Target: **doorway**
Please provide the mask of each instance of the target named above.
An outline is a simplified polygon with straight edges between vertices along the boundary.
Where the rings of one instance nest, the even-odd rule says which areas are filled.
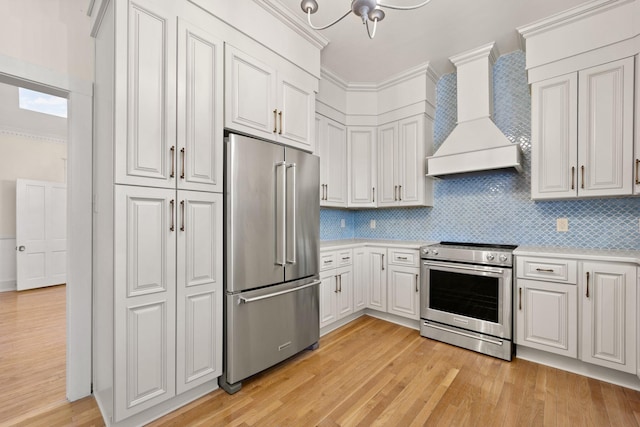
[[[91,309],[92,305],[91,290],[92,259],[91,255],[92,213],[92,83],[42,67],[13,58],[0,55],[0,82],[62,97],[68,100],[67,145],[67,159],[66,174],[68,183],[67,190],[67,284],[65,288],[66,322],[66,353],[65,392],[67,400],[74,401],[91,394]]]

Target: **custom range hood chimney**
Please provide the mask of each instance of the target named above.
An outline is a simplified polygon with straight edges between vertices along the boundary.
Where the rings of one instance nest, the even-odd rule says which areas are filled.
[[[458,120],[457,125],[433,156],[427,157],[427,176],[440,177],[447,175],[506,168],[515,168],[518,172],[522,171],[522,153],[519,144],[513,143],[500,131],[492,120],[493,108],[493,66],[498,54],[493,42],[476,49],[448,58],[457,69],[457,108]]]

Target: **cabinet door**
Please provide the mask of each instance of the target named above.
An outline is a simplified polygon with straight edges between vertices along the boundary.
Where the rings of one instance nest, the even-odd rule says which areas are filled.
[[[322,129],[316,130],[318,151],[320,156],[320,180],[321,184],[320,193],[321,206],[334,207],[347,207],[347,143],[346,128],[342,125],[332,120],[318,115],[315,124]]]
[[[532,137],[531,194],[533,199],[548,199],[576,197],[579,176],[577,166],[577,75],[573,73],[532,84]]]
[[[336,309],[336,304],[338,289],[336,275],[336,269],[324,271],[320,275],[320,279],[321,283],[319,287],[320,297],[319,312],[320,310],[320,328],[324,327],[334,322],[338,319]]]
[[[276,80],[275,69],[226,43],[225,48],[225,127],[268,139],[276,139],[277,127]]]
[[[635,266],[592,262],[584,262],[581,283],[582,316],[581,357],[583,361],[630,373],[636,374],[636,282],[637,272]]]
[[[406,119],[400,121],[398,127],[399,131],[398,146],[396,153],[397,175],[398,175],[397,182],[399,186],[398,198],[401,205],[419,205],[425,203],[424,187],[426,178],[425,175],[425,133],[424,118],[421,116],[417,116]]]
[[[314,137],[315,95],[313,88],[305,87],[303,81],[297,79],[292,75],[285,75],[280,71],[277,84],[278,104],[278,128],[277,137],[278,141],[291,146],[305,150],[314,151],[315,147]]]
[[[175,393],[175,365],[176,255],[175,190],[116,185],[115,191],[114,244],[114,373],[115,418],[116,422],[173,397]]]
[[[206,32],[180,19],[178,25],[177,117],[177,172],[178,188],[196,190],[222,192],[223,144],[223,43]]]
[[[390,265],[388,269],[388,312],[394,314],[412,319],[419,319],[419,268]]]
[[[570,357],[577,358],[577,286],[572,284],[566,284],[518,279],[514,306],[516,311],[516,344],[522,345]]]
[[[126,137],[116,137],[116,150],[115,179],[116,183],[170,188],[175,186],[176,90],[176,38],[177,16],[171,9],[171,3],[143,0],[129,2],[127,75],[126,82]]]
[[[633,165],[632,161],[633,151],[633,123],[634,67],[633,58],[627,58],[578,72],[579,74],[579,95],[578,162],[580,170],[580,183],[578,195],[585,196],[599,196],[628,195],[632,194]]]
[[[366,291],[369,287],[369,255],[366,248],[356,248],[354,251],[353,276],[353,303],[354,311],[363,310],[366,306]]]
[[[366,288],[367,296],[366,307],[385,312],[387,309],[387,282],[386,249],[380,248],[369,248],[368,280],[369,278],[368,288]]]
[[[337,307],[337,318],[339,319],[353,313],[353,271],[352,266],[336,269],[336,274],[338,282]]]
[[[398,193],[399,185],[399,181],[397,164],[398,152],[398,125],[396,121],[378,128],[378,137],[377,141],[378,151],[378,163],[377,167],[378,187],[378,206],[394,206],[398,204],[399,197]]]
[[[353,127],[348,129],[348,152],[349,178],[348,182],[349,206],[369,207],[373,207],[377,206],[376,184],[376,151],[375,128],[369,127]]]
[[[177,240],[177,327],[176,360],[177,392],[181,393],[220,376],[222,371],[222,282],[223,278],[222,261],[223,200],[222,194],[188,191],[178,191]]]

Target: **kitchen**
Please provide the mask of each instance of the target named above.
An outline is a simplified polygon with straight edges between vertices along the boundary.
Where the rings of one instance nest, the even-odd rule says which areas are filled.
[[[500,56],[496,61],[493,81],[495,101],[493,119],[504,134],[521,145],[523,152],[523,173],[499,172],[481,176],[466,176],[438,181],[433,184],[433,208],[421,207],[378,209],[339,210],[322,209],[320,213],[321,240],[348,239],[386,239],[435,242],[444,240],[555,246],[579,248],[620,249],[638,250],[637,213],[638,202],[633,198],[585,199],[573,201],[531,202],[531,195],[530,143],[531,111],[528,103],[529,89],[523,51]],[[439,79],[427,76],[424,84],[433,83],[430,105],[422,105],[423,110],[413,114],[432,114],[434,148],[438,147],[455,125],[455,75],[447,74]],[[557,218],[568,218],[568,232],[557,232]],[[370,87],[359,92],[365,100],[375,98]],[[322,79],[317,97],[321,103],[324,95]],[[609,227],[606,234],[602,232],[602,223],[605,218]],[[358,125],[365,127],[378,124],[362,120]],[[380,24],[379,32],[384,30],[386,21]],[[595,212],[598,216],[586,215],[586,211]],[[374,203],[366,200],[369,196],[368,190],[363,203]],[[246,43],[239,38],[234,43],[241,44]],[[266,133],[273,139],[271,128]],[[286,63],[282,68],[288,72]]]

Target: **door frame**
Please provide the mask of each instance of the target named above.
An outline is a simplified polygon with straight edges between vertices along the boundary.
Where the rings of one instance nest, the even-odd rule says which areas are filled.
[[[92,125],[93,83],[8,56],[0,55],[0,82],[14,85],[63,97],[68,100],[67,139],[68,162],[67,167],[67,237],[68,249],[67,253],[66,320],[67,345],[66,360],[66,396],[69,401],[74,401],[91,394],[92,294]]]

